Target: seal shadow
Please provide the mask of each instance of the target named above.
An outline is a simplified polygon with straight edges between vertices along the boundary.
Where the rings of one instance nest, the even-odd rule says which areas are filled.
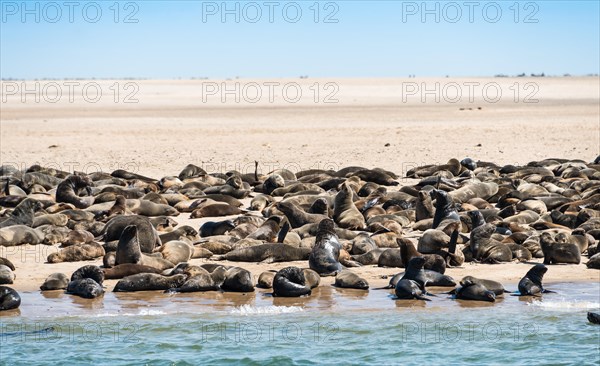
[[[46,299],[57,299],[66,297],[66,295],[65,290],[49,290],[45,291],[40,291],[41,295]]]
[[[473,300],[469,300],[455,299],[455,300],[461,308],[479,308],[492,307],[496,305],[498,303],[503,301],[503,299],[501,298],[497,298],[495,302],[483,301]]]
[[[353,299],[363,299],[367,297],[369,293],[369,290],[354,289],[337,287],[332,285],[332,288],[335,289],[335,292],[340,295],[346,298]]]
[[[100,296],[96,298],[90,299],[86,299],[76,295],[69,295],[65,297],[69,297],[73,304],[85,309],[104,309],[104,296]]]
[[[396,308],[425,308],[427,303],[427,301],[415,299],[406,300],[404,299],[397,299],[396,300],[395,295],[390,295],[390,297],[395,303]]]

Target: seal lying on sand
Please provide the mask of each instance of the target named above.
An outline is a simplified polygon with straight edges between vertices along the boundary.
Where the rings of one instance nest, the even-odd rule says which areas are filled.
[[[311,288],[306,285],[306,280],[303,271],[297,267],[286,267],[275,274],[273,281],[273,296],[284,297],[297,297],[311,294]]]

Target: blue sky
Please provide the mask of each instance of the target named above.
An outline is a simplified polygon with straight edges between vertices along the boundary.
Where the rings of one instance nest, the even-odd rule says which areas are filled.
[[[523,1],[514,6],[515,1],[474,1],[471,9],[465,2],[355,1],[314,1],[228,1],[225,6],[233,13],[224,12],[223,1],[122,1],[115,7],[115,1],[77,2],[70,7],[63,2],[29,1],[10,1],[0,0],[0,77],[5,78],[63,78],[70,77],[123,78],[257,77],[270,78],[307,76],[316,77],[402,77],[413,74],[419,76],[485,76],[497,74],[539,73],[580,75],[600,72],[599,1]]]

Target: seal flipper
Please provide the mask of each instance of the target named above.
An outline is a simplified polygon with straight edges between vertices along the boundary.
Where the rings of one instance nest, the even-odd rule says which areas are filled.
[[[277,243],[283,243],[290,229],[290,225],[288,220],[286,219],[278,234],[277,241]]]
[[[542,293],[556,293],[558,292],[550,290],[544,289],[543,288]]]
[[[417,295],[414,297],[419,300],[430,301],[432,300],[423,296]]]

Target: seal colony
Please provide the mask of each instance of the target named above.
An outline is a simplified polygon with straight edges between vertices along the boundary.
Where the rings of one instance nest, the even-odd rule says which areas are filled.
[[[391,278],[388,288],[393,299],[429,300],[428,287],[452,287],[453,299],[492,302],[507,292],[499,282],[467,276],[458,281],[445,274],[446,269],[472,262],[501,266],[507,262],[524,262],[522,277],[513,295],[536,296],[553,292],[543,287],[542,276],[555,265],[576,265],[585,260],[590,271],[599,270],[600,208],[600,156],[593,162],[563,159],[547,159],[520,166],[496,164],[492,162],[451,159],[445,164],[420,166],[405,173],[417,183],[402,185],[397,174],[383,169],[352,166],[335,171],[314,169],[296,172],[281,168],[266,174],[237,172],[209,173],[190,163],[176,176],[154,178],[122,170],[106,173],[66,172],[35,165],[21,171],[8,166],[0,166],[0,246],[39,245],[55,248],[41,267],[60,262],[96,261],[69,274],[53,273],[40,286],[41,291],[61,291],[85,298],[99,298],[107,291],[161,291],[171,294],[200,291],[253,292],[255,287],[273,289],[273,297],[314,296],[314,287],[328,285],[368,292],[369,282],[352,270],[362,266],[406,268]],[[8,286],[19,280],[19,270],[7,258],[0,258],[0,310],[17,309],[22,301],[16,291]],[[226,263],[232,261],[265,263],[303,261],[304,267],[289,266],[278,271],[263,272],[255,279],[247,269]],[[177,215],[212,219],[197,228],[187,225],[178,227]],[[113,289],[104,286],[104,279],[119,280]],[[193,262],[203,257],[202,266]]]

